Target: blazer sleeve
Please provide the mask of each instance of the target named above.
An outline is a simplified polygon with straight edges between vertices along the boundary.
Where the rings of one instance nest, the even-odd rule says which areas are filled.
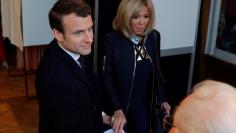
[[[107,111],[106,113],[110,114],[110,115],[116,110],[121,109],[121,104],[118,97],[116,89],[114,85],[114,75],[113,66],[114,68],[113,60],[114,46],[113,42],[115,42],[112,37],[107,35],[105,38],[104,43],[104,49],[102,74],[102,85],[105,93],[104,94],[107,99],[106,100],[108,105],[105,111]]]
[[[160,43],[161,37],[159,32],[155,30],[153,30],[153,32],[154,46],[156,58],[156,62],[157,76],[156,75],[157,85],[156,89],[157,97],[155,98],[158,98],[157,101],[161,102],[161,103],[166,101],[167,99],[166,100],[165,86],[165,82],[166,82],[161,70],[160,63]]]

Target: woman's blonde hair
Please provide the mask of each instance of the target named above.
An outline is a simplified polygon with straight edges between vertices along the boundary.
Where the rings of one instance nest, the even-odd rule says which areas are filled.
[[[145,6],[148,8],[149,14],[149,18],[150,16],[149,22],[144,32],[144,35],[148,33],[153,29],[154,25],[155,18],[154,9],[153,5],[152,0],[122,0],[120,4],[119,5],[116,17],[115,18],[113,21],[112,25],[114,30],[120,31],[122,33],[128,38],[133,34],[132,31],[130,24],[130,23],[132,16],[136,16],[141,8],[141,7]]]

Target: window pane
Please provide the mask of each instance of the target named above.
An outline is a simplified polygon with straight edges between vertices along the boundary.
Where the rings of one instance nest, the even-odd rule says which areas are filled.
[[[216,43],[216,48],[235,54],[236,54],[236,0],[222,0],[221,5],[221,7],[219,17],[217,34]]]

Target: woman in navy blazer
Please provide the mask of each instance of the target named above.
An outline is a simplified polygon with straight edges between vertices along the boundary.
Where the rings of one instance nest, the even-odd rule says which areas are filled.
[[[151,111],[154,105],[159,105],[159,109],[163,109],[168,114],[170,110],[170,107],[166,100],[164,89],[163,77],[161,73],[159,64],[160,50],[160,33],[153,29],[154,21],[155,20],[154,13],[153,4],[151,0],[122,0],[119,6],[117,14],[113,22],[113,26],[114,32],[108,33],[105,37],[105,44],[104,63],[102,75],[103,75],[102,81],[105,91],[110,99],[111,105],[111,109],[115,110],[121,107],[124,114],[125,114],[127,121],[127,133],[147,133],[151,125]]]

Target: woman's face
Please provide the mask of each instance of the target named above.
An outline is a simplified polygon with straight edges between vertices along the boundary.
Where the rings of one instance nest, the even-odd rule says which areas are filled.
[[[131,29],[134,34],[139,35],[143,35],[144,32],[149,22],[150,18],[149,12],[147,6],[142,6],[136,15],[132,16],[131,19]]]

